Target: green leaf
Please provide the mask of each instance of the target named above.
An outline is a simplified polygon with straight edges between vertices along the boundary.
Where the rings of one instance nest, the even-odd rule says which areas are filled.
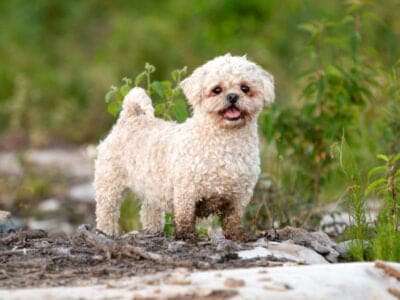
[[[129,77],[125,77],[121,80],[125,83],[123,84],[130,86],[132,82],[132,79],[128,78]]]
[[[390,161],[388,160],[390,159],[386,156],[387,155],[379,154],[378,153],[377,158],[386,162]]]
[[[146,62],[145,64],[145,68],[146,72],[150,74],[151,73],[152,73],[156,70],[155,66],[152,65]]]
[[[122,105],[121,104],[116,102],[111,102],[113,103],[108,104],[107,109],[109,113],[115,117],[117,116],[122,109]]]
[[[175,227],[172,213],[167,212],[165,215],[165,219],[164,232],[165,233],[167,237],[169,237],[173,236],[174,228]]]
[[[375,175],[382,172],[386,172],[387,171],[387,167],[385,166],[379,166],[372,168],[368,173],[368,180],[369,180]]]
[[[368,185],[367,190],[366,188],[365,194],[368,195],[371,193],[375,193],[376,192],[380,189],[385,186],[387,182],[386,179],[382,178],[375,181]]]
[[[165,98],[165,87],[162,83],[158,81],[155,81],[151,83],[151,87],[161,98]]]
[[[160,116],[163,115],[163,114],[165,110],[165,103],[157,103],[159,104],[155,105],[155,114],[156,116]]]
[[[298,28],[311,34],[311,35],[315,35],[318,31],[318,28],[314,25],[316,24],[310,23],[303,23],[298,26]]]
[[[177,99],[174,104],[171,108],[171,115],[173,119],[179,122],[183,122],[184,121],[188,118],[189,114],[186,102],[182,99]]]
[[[114,89],[112,89],[108,91],[105,96],[105,101],[106,103],[110,103],[114,97],[116,92]]]
[[[144,71],[142,72],[136,76],[134,82],[135,86],[139,86],[141,82],[145,79],[146,75],[146,71]]]
[[[151,83],[151,87],[160,97],[164,99],[169,97],[172,93],[171,89],[171,85],[172,85],[170,81],[161,81],[163,82],[157,81],[155,81]]]
[[[396,162],[400,159],[400,153],[397,153],[392,159],[392,163],[394,164]]]
[[[122,96],[123,99],[129,92],[131,88],[131,86],[126,84],[124,85],[120,88],[120,92]]]
[[[206,227],[200,226],[197,228],[197,232],[199,236],[208,237],[208,231]]]
[[[171,72],[171,76],[175,82],[178,80],[180,74],[180,70],[174,70]]]

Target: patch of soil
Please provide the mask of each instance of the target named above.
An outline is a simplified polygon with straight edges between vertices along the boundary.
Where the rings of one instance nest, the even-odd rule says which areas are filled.
[[[286,261],[271,261],[271,258],[259,258],[246,260],[238,259],[237,249],[249,249],[249,244],[237,244],[236,250],[232,250],[232,247],[221,247],[220,243],[213,242],[208,238],[201,238],[195,241],[180,242],[168,237],[161,236],[131,235],[113,239],[101,233],[92,231],[87,225],[82,225],[75,234],[69,236],[65,234],[51,235],[42,230],[34,230],[16,231],[0,234],[0,288],[15,288],[72,285],[81,285],[87,283],[104,283],[110,279],[116,279],[128,276],[142,275],[165,271],[178,267],[185,267],[191,269],[213,269],[242,268],[260,266],[276,266],[281,265]]]

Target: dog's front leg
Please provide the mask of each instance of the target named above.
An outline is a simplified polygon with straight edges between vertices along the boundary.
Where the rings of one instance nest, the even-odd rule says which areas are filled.
[[[183,189],[174,193],[174,208],[175,230],[175,238],[178,239],[184,239],[184,240],[196,238],[197,234],[195,228],[195,198],[195,194],[188,189],[184,190]]]
[[[226,208],[222,213],[222,227],[225,237],[232,240],[239,241],[253,241],[255,238],[252,233],[245,230],[242,225],[242,218],[244,214],[245,208],[239,201],[232,201]]]

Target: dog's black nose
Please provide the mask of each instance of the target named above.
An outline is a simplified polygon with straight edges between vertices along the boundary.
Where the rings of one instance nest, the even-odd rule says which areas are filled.
[[[234,104],[238,101],[239,97],[239,94],[233,93],[228,93],[226,97],[228,101],[232,104]]]

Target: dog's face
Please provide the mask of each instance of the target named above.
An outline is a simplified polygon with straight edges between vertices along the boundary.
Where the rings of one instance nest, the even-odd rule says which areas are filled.
[[[225,128],[240,128],[255,119],[264,106],[274,101],[274,90],[273,77],[257,65],[249,61],[244,57],[232,56],[228,53],[227,55],[215,58],[195,70],[192,75],[182,81],[181,86],[189,102],[192,106],[195,114],[202,114],[202,117],[211,118],[216,125]]]

